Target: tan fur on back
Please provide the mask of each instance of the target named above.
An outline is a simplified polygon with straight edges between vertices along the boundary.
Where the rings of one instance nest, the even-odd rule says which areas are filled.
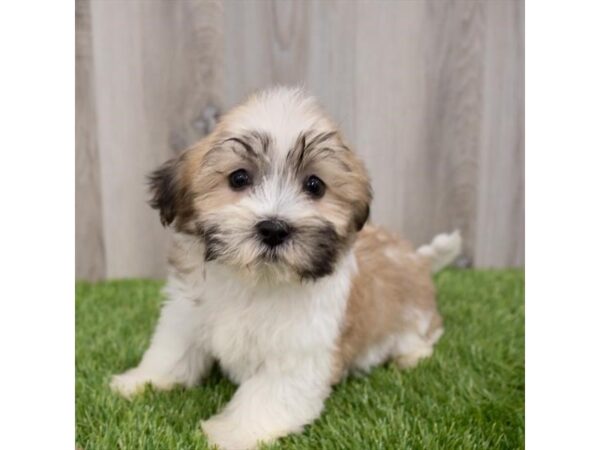
[[[382,229],[368,224],[359,234],[355,249],[358,266],[358,272],[354,280],[347,308],[344,328],[339,343],[339,351],[336,370],[334,374],[334,382],[338,381],[351,367],[354,360],[373,346],[377,345],[389,336],[394,334],[412,331],[420,333],[415,322],[415,312],[420,312],[431,318],[427,328],[422,334],[426,340],[442,327],[442,320],[437,310],[435,299],[435,290],[430,273],[429,262],[415,253],[410,243],[400,239]]]

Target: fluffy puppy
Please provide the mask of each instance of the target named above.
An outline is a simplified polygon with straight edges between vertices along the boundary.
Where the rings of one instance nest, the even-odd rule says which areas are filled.
[[[174,231],[166,298],[152,341],[139,366],[113,378],[111,388],[128,398],[150,384],[159,389],[196,385],[216,361],[227,376],[240,386],[224,410],[200,424],[210,443],[229,450],[247,449],[300,430],[318,417],[332,386],[353,370],[364,371],[391,359],[401,367],[410,367],[429,355],[442,333],[442,321],[436,307],[431,271],[450,263],[461,251],[459,234],[438,236],[433,243],[415,252],[408,243],[366,223],[371,199],[371,188],[365,167],[315,101],[298,89],[277,88],[255,95],[226,115],[211,134],[151,175],[152,206],[158,210],[162,222]]]

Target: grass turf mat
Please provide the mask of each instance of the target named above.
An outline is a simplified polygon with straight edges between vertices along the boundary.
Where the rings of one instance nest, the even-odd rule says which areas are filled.
[[[437,345],[433,356],[412,370],[400,372],[390,365],[376,369],[369,376],[349,378],[334,389],[320,418],[300,435],[288,436],[266,449],[515,449],[524,447],[524,276],[522,271],[510,270],[502,271],[448,270],[436,275],[439,306],[445,321],[445,333]],[[148,344],[160,308],[160,281],[129,280],[98,283],[76,283],[76,444],[84,450],[109,449],[207,449],[206,441],[198,429],[198,422],[222,409],[236,388],[215,369],[202,385],[187,391],[179,388],[170,392],[156,392],[150,389],[132,401],[124,400],[109,391],[108,382],[111,374],[120,372],[137,364]]]

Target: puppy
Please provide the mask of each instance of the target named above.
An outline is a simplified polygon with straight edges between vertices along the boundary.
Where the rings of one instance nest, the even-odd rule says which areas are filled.
[[[112,378],[111,388],[127,398],[141,391],[147,383],[164,391],[176,385],[191,387],[198,383],[215,362],[239,388],[225,409],[200,424],[210,443],[227,450],[249,449],[300,430],[319,416],[332,387],[351,371],[364,371],[392,359],[400,368],[413,367],[420,359],[430,355],[443,330],[430,273],[450,263],[460,253],[460,235],[439,235],[431,244],[414,251],[409,244],[367,223],[372,194],[366,168],[344,140],[338,129],[312,98],[297,89],[277,88],[256,95],[224,116],[211,134],[151,174],[152,206],[160,212],[161,222],[173,228],[173,240],[169,258],[170,273],[166,287],[167,299],[151,342],[139,366]]]

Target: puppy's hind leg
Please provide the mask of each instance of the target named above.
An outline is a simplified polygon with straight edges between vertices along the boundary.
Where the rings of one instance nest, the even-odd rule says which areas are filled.
[[[415,367],[423,359],[430,357],[433,353],[434,346],[443,333],[443,329],[440,323],[440,325],[432,329],[424,336],[419,333],[415,330],[410,332],[403,333],[396,336],[394,347],[392,354],[392,358],[396,365],[401,369],[407,369]]]
[[[398,353],[394,356],[393,360],[396,365],[401,369],[408,369],[417,366],[420,361],[431,356],[433,352],[433,346],[423,345],[414,348],[409,352]]]
[[[139,365],[121,374],[113,376],[110,385],[112,390],[127,398],[141,392],[148,383],[160,390],[167,390],[177,385],[192,386],[209,370],[213,360],[198,344],[193,318],[194,314],[192,302],[176,299],[165,304],[149,348],[146,351]]]

